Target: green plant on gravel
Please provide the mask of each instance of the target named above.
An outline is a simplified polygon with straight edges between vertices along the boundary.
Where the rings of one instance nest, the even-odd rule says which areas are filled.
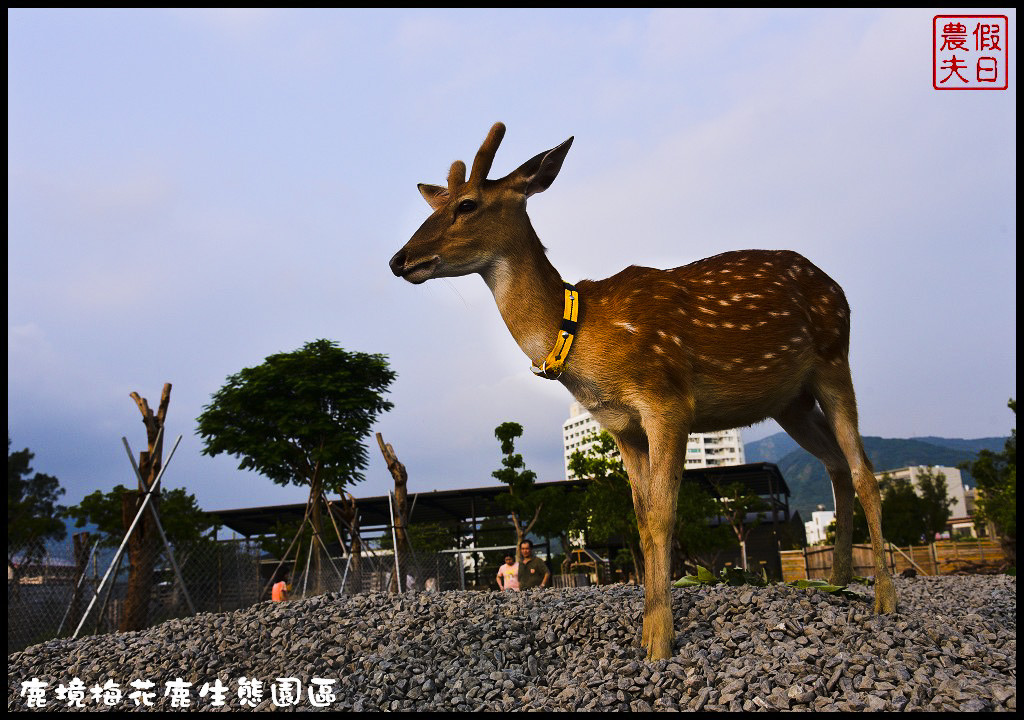
[[[685,587],[722,585],[737,586],[747,585],[759,587],[767,587],[769,583],[763,568],[760,574],[736,568],[726,568],[721,578],[717,576],[708,569],[698,565],[696,575],[687,575],[673,583],[673,587]],[[866,597],[851,590],[846,586],[831,585],[827,581],[800,579],[785,584],[799,589],[811,588],[854,600],[867,601]],[[853,580],[867,585],[873,583],[872,579],[857,577]]]

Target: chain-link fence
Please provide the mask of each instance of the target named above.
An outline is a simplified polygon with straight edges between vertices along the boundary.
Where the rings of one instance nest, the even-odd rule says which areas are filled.
[[[116,549],[89,545],[76,550],[70,545],[50,547],[42,556],[28,557],[17,551],[8,553],[15,561],[8,567],[8,653],[56,637],[69,637],[82,625],[78,635],[116,631],[122,627],[126,614],[133,613],[138,627],[149,627],[171,618],[186,616],[195,612],[227,611],[249,606],[258,601],[260,590],[260,551],[255,543],[242,540],[222,542],[207,541],[174,551],[184,584],[183,589],[162,546],[140,561],[138,566],[152,569],[151,579],[144,592],[132,592],[131,568],[127,552],[115,569],[110,568]],[[109,576],[96,593],[109,569]]]
[[[404,592],[419,591],[432,592],[467,589],[465,565],[468,553],[412,553],[407,558],[400,557],[396,567],[394,552],[370,550],[344,557],[321,557],[319,571],[312,562],[294,569],[290,576],[291,598],[300,598],[330,592],[353,594],[364,592]],[[401,587],[396,589],[395,577],[402,578]]]

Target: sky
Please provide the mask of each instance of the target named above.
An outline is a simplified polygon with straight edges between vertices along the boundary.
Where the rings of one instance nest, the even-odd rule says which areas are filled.
[[[501,456],[493,428],[510,419],[525,426],[517,448],[542,482],[563,478],[561,431],[571,399],[562,385],[535,378],[477,275],[411,285],[393,276],[387,264],[430,213],[415,184],[444,184],[452,160],[471,160],[495,120],[508,126],[490,177],[499,177],[572,135],[575,141],[552,188],[528,201],[531,220],[564,279],[605,278],[632,264],[671,268],[731,249],[796,249],[842,285],[852,308],[851,360],[863,435],[973,437],[1006,435],[1016,422],[1005,402],[1016,395],[1016,117],[1015,12],[1010,15],[1008,91],[942,92],[932,88],[932,10],[8,10],[8,433],[14,448],[35,452],[34,470],[59,477],[70,505],[91,492],[135,483],[120,438],[139,451],[146,438],[132,390],[157,405],[164,382],[173,383],[166,433],[184,437],[163,479],[167,487],[186,487],[206,511],[305,501],[307,492],[238,469],[235,457],[204,457],[195,419],[229,375],[318,338],[331,338],[347,350],[385,354],[398,376],[376,427],[409,470],[409,493],[490,485]],[[381,495],[394,486],[371,435],[369,463],[355,496]],[[769,421],[742,431],[747,443],[778,431]]]

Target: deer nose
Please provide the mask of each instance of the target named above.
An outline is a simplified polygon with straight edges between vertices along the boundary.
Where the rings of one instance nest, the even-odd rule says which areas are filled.
[[[392,271],[395,276],[401,277],[405,265],[406,253],[404,248],[398,251],[392,258],[389,264]]]

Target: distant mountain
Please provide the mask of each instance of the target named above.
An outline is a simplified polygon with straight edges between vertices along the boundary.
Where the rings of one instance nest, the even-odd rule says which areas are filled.
[[[744,451],[746,462],[751,463],[765,462],[776,463],[786,455],[800,447],[787,433],[781,432],[744,445]]]
[[[791,491],[790,510],[798,511],[805,522],[820,503],[830,510],[833,506],[831,484],[822,463],[801,448],[783,432],[745,445],[746,462],[772,462],[778,466]],[[867,436],[863,438],[865,450],[877,472],[915,465],[935,465],[955,467],[960,463],[972,461],[980,448],[1002,451],[1006,438],[952,439],[934,437],[905,439],[892,439]],[[970,485],[969,475],[964,480]]]
[[[973,439],[957,439],[943,438],[930,436],[911,438],[911,439],[935,445],[976,453],[982,449],[986,449],[996,452],[1001,452],[1004,448],[1007,437],[992,437]]]

